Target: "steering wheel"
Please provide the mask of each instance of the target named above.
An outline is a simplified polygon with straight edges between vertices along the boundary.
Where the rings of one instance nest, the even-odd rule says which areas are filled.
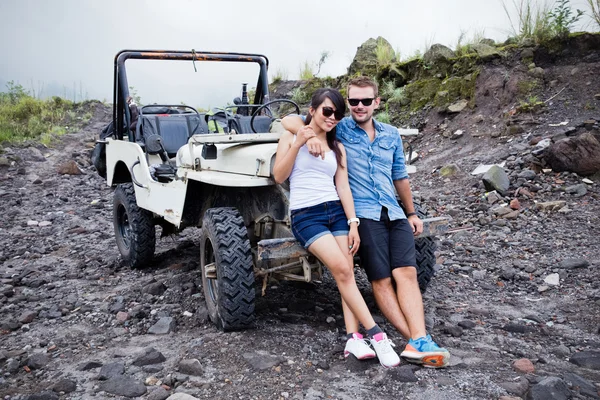
[[[254,133],[258,133],[254,125],[255,118],[263,111],[273,120],[275,119],[273,112],[270,106],[276,103],[284,103],[291,104],[293,107],[292,112],[288,112],[283,114],[284,115],[279,115],[279,118],[282,118],[288,115],[293,114],[300,114],[300,109],[297,103],[291,100],[285,99],[275,99],[264,104],[258,107],[253,113],[251,118],[250,123],[251,128]]]

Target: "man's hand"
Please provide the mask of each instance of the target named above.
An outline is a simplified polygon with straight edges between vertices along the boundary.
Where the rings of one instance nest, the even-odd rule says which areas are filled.
[[[303,127],[299,129],[296,135],[296,142],[299,147],[300,147],[307,143],[308,140],[312,138],[316,137],[316,134],[312,128],[313,127],[307,126],[303,126]]]
[[[412,227],[414,235],[416,236],[420,235],[423,231],[423,223],[420,218],[416,215],[413,215],[407,218],[409,223]]]
[[[351,254],[354,256],[357,252],[359,248],[360,244],[360,238],[358,232],[358,230],[355,224],[351,224],[351,227],[348,236],[348,240],[349,254]]]

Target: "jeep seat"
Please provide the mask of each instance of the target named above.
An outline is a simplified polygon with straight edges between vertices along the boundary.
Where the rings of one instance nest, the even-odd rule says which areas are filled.
[[[256,116],[254,122],[256,132],[253,132],[252,128],[250,123],[252,118],[251,116],[245,116],[235,115],[232,119],[229,120],[229,126],[230,130],[235,130],[238,134],[257,133],[265,133],[269,132],[270,127],[272,119],[267,116]]]
[[[145,145],[145,138],[153,134],[158,134],[162,139],[163,145],[167,153],[170,158],[174,157],[179,149],[187,143],[190,137],[194,134],[208,133],[208,126],[206,122],[204,114],[188,113],[181,113],[177,114],[144,114],[140,115],[136,132],[137,141]]]

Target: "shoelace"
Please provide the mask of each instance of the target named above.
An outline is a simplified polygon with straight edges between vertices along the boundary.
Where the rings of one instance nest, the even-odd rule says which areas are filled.
[[[380,349],[382,354],[385,354],[390,352],[394,350],[391,348],[396,346],[395,345],[390,339],[384,339],[380,341],[375,342],[378,344],[378,348],[380,346],[382,347]]]

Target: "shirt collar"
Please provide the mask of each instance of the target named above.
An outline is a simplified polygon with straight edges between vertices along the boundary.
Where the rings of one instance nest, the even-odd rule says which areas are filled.
[[[377,121],[373,118],[372,117],[376,131],[381,132],[385,129],[384,128],[383,124]],[[358,123],[351,117],[347,117],[351,120],[350,125],[352,129],[357,129],[355,128],[359,127]]]

